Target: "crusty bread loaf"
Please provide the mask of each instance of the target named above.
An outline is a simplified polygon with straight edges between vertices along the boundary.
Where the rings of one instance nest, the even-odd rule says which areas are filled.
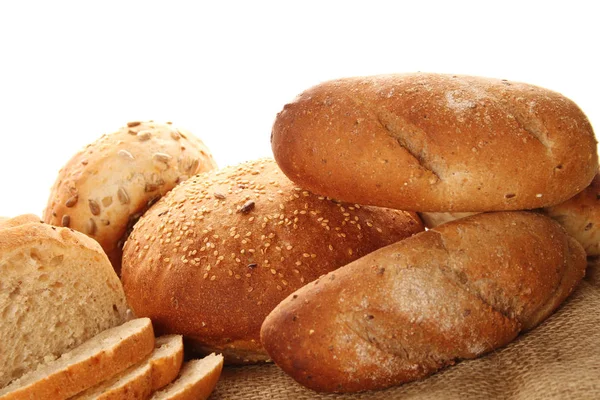
[[[591,184],[581,192],[564,202],[557,205],[536,210],[554,219],[564,227],[567,233],[579,241],[583,246],[588,256],[600,256],[600,175],[596,175]],[[471,212],[455,213],[437,213],[423,212],[419,214],[426,227],[432,228],[447,222],[466,217],[475,214]]]
[[[554,221],[540,214],[523,212],[500,212],[480,214],[445,224],[374,252],[307,285],[284,300],[266,319],[261,331],[261,338],[268,353],[278,365],[300,383],[317,391],[350,392],[381,388],[422,378],[461,359],[473,358],[507,344],[521,332],[535,327],[555,310],[584,275],[586,260],[583,248]]]
[[[124,248],[122,278],[128,301],[136,315],[151,317],[158,332],[184,334],[191,348],[206,353],[213,351],[223,353],[227,362],[253,362],[268,359],[259,341],[260,326],[264,318],[288,294],[319,276],[383,246],[400,240],[422,230],[422,225],[414,213],[339,203],[297,188],[281,173],[273,159],[264,159],[199,175],[181,184],[158,202],[138,221]]]
[[[544,208],[543,212],[557,221],[565,228],[567,232],[581,243],[589,256],[600,256],[600,175],[596,175],[591,184],[583,191],[572,198],[556,206]]]
[[[98,243],[84,235],[66,228],[52,227],[31,214],[4,221],[5,228],[0,228],[0,388],[34,368],[45,360],[53,359],[104,330],[123,323],[127,318],[127,306],[122,286],[107,258]]]
[[[304,92],[278,114],[272,132],[272,146],[275,158],[285,174],[302,188],[344,201],[418,211],[462,212],[530,209],[557,204],[568,199],[589,185],[597,169],[596,139],[587,118],[573,102],[558,93],[528,84],[468,76],[416,73],[341,79],[323,83]]]
[[[36,223],[41,222],[41,219],[37,216],[33,214],[23,214],[12,218],[0,217],[0,230],[9,228],[21,225],[28,223]]]
[[[156,338],[154,350],[147,359],[110,379],[99,384],[72,398],[72,400],[110,400],[145,399],[149,398],[151,393],[171,383],[178,376],[183,360],[183,343],[181,335],[169,335]]]
[[[180,182],[195,174],[213,169],[216,165],[209,151],[202,141],[183,129],[171,125],[151,122],[132,122],[112,134],[104,136],[78,153],[62,168],[52,189],[43,217],[46,222],[59,226],[67,226],[91,236],[102,245],[118,274],[120,269],[122,246],[126,235],[138,218],[150,205]]]
[[[219,355],[211,354],[201,359],[192,360],[184,364],[179,377],[172,383],[163,390],[156,392],[151,398],[151,400],[206,400],[210,395],[214,389],[219,379],[223,365],[223,356]]]
[[[104,331],[84,343],[78,347],[64,354],[59,358],[25,375],[0,391],[0,400],[52,399],[57,400],[66,399],[108,379],[144,359],[154,349],[154,335],[151,321],[147,318],[140,318],[129,321],[124,324]]]

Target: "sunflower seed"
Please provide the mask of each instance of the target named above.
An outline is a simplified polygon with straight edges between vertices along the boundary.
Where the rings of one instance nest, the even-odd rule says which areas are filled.
[[[249,200],[241,207],[240,212],[246,214],[253,210],[255,206],[255,202],[251,200]]]
[[[172,156],[168,154],[164,153],[154,153],[153,158],[156,161],[161,162],[167,164],[172,158]]]
[[[150,131],[146,130],[145,130],[137,133],[137,136],[140,141],[146,141],[150,139],[152,135]]]
[[[70,223],[70,216],[68,215],[63,215],[61,222],[62,226],[65,227],[69,227]]]
[[[90,210],[93,215],[99,215],[101,211],[101,209],[98,203],[95,201],[91,199],[88,200]]]
[[[93,235],[95,234],[97,230],[97,226],[95,222],[91,217],[86,224],[86,231],[88,235]]]
[[[70,208],[74,206],[75,206],[78,201],[78,195],[74,195],[67,200],[65,204],[66,207]]]
[[[175,140],[179,140],[181,137],[181,136],[178,131],[172,131],[174,130],[170,131],[170,133],[171,137]]]
[[[127,127],[129,127],[129,128],[137,126],[141,124],[141,122],[137,121],[132,121],[134,122],[129,122],[127,123]]]
[[[127,159],[134,160],[134,156],[128,151],[123,149],[118,151],[118,155],[122,157]]]
[[[102,204],[104,207],[108,207],[112,204],[113,198],[112,200],[112,196],[107,196],[102,199]]]
[[[128,204],[130,201],[130,199],[127,192],[123,187],[119,187],[118,191],[117,192],[117,196],[121,204]]]

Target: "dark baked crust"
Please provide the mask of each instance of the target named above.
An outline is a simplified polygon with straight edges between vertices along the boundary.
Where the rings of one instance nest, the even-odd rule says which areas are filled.
[[[284,176],[272,159],[264,159],[199,175],[183,183],[154,205],[137,223],[124,248],[122,278],[129,303],[137,315],[151,317],[158,332],[183,334],[193,347],[205,352],[216,351],[224,354],[229,362],[249,362],[268,359],[259,341],[260,327],[264,318],[282,299],[303,285],[378,248],[405,238],[424,229],[415,213],[339,203],[298,188]]]
[[[382,388],[422,378],[460,359],[473,358],[507,344],[521,331],[533,328],[554,311],[584,275],[586,260],[582,246],[574,239],[569,237],[557,223],[540,214],[521,212],[501,212],[480,214],[445,224],[374,252],[307,285],[288,297],[266,318],[261,331],[261,340],[271,358],[285,371],[300,383],[316,391],[351,392]]]
[[[306,189],[346,201],[408,210],[452,212],[532,209],[556,204],[568,199],[589,185],[597,169],[596,141],[590,124],[576,104],[558,93],[532,85],[477,77],[417,73],[342,79],[323,83],[305,91],[279,113],[272,130],[272,147],[276,161],[289,178]]]

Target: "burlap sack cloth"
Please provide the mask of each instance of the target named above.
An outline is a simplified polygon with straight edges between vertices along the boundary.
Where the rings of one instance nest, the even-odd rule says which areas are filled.
[[[522,335],[506,347],[479,359],[460,362],[424,380],[380,391],[367,392],[351,395],[325,395],[316,393],[304,388],[288,377],[276,365],[267,365],[232,368],[225,368],[220,381],[209,400],[238,399],[296,399],[300,400],[309,399],[480,399],[600,399],[600,262],[596,261],[589,268],[585,279],[559,310],[541,325],[529,333]]]

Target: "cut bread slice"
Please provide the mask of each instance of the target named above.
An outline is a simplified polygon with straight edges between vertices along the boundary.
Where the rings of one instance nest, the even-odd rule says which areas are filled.
[[[0,388],[71,350],[105,330],[123,324],[127,319],[127,304],[121,283],[99,244],[92,239],[81,233],[43,223],[34,215],[27,214],[0,222]]]
[[[152,369],[151,375],[152,377],[152,392],[160,389],[172,382],[179,374],[183,362],[184,350],[183,339],[181,335],[166,335],[156,338],[155,344],[155,350],[149,361]]]
[[[147,318],[138,318],[117,327],[106,330],[55,360],[25,375],[0,391],[0,400],[49,399],[58,400],[68,398],[101,382],[110,378],[146,358],[148,354],[152,352],[155,340],[151,321]]]
[[[176,380],[162,390],[155,392],[150,400],[202,400],[207,399],[216,386],[222,370],[223,364],[223,356],[213,354],[198,360],[192,360],[184,364],[179,376]]]
[[[76,396],[71,400],[122,400],[147,399],[152,392],[165,386],[176,378],[180,370],[183,359],[183,341],[181,335],[170,335],[157,338],[155,342],[155,349],[147,359],[112,378]]]

